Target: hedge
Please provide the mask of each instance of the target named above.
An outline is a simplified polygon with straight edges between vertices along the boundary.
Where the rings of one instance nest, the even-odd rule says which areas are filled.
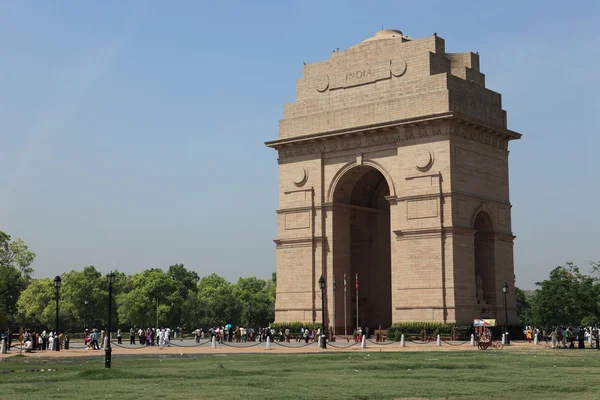
[[[405,322],[397,323],[388,328],[387,333],[387,340],[400,340],[402,334],[404,334],[406,338],[417,338],[424,341],[426,337],[435,337],[438,335],[449,337],[454,336],[463,338],[471,335],[473,328],[471,325],[462,325],[458,326],[453,324],[443,323],[428,321],[407,321]]]
[[[428,321],[409,321],[393,324],[387,331],[387,340],[400,340],[402,334],[404,334],[406,339],[414,339],[425,340],[425,333],[428,338],[434,338],[439,334],[445,337],[452,337],[454,335],[457,339],[466,340],[475,332],[474,325],[458,325]],[[509,325],[508,329],[511,339],[522,340],[522,335],[523,326],[519,325]],[[494,338],[500,338],[502,334],[503,330],[502,326],[489,327]]]
[[[293,322],[280,322],[271,324],[271,326],[275,331],[278,335],[280,327],[285,333],[285,329],[289,329],[291,334],[300,334],[302,328],[307,329],[320,329],[322,325],[320,324],[316,324],[297,321]]]

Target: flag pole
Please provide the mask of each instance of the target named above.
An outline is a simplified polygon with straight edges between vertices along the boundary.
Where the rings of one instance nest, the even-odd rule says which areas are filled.
[[[356,328],[358,332],[359,326],[359,275],[360,274],[356,273]]]
[[[347,280],[346,273],[344,273],[344,335],[347,336]]]

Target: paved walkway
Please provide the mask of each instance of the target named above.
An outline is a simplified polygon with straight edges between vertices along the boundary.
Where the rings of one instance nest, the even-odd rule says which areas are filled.
[[[479,351],[476,346],[471,346],[469,342],[442,342],[442,346],[437,346],[435,342],[407,342],[406,347],[402,347],[399,342],[387,342],[379,343],[368,341],[366,349],[362,349],[360,344],[351,342],[338,342],[328,343],[327,350],[320,349],[317,343],[292,342],[288,343],[281,343],[277,342],[271,343],[271,350],[266,350],[266,343],[256,342],[218,344],[216,349],[212,349],[209,341],[205,339],[199,344],[195,344],[194,340],[187,339],[183,341],[176,340],[171,342],[171,347],[145,346],[124,344],[118,345],[115,340],[112,345],[112,355],[121,355],[185,354],[246,354],[283,353],[287,354],[294,353],[330,353],[350,351],[390,352],[413,351]],[[30,353],[22,353],[28,357],[88,357],[93,356],[104,357],[104,350],[89,350],[80,342],[71,343],[70,350],[52,351],[37,351]],[[514,342],[509,346],[505,346],[503,351],[546,350],[552,350],[542,343],[538,345],[530,344],[526,342]],[[0,354],[0,358],[10,357],[19,353],[18,347],[14,347],[8,354]],[[488,352],[497,351],[490,348]]]

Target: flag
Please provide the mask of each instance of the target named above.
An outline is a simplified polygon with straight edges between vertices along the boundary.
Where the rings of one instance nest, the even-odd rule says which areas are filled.
[[[359,289],[359,282],[358,273],[356,273],[356,291],[360,290]]]

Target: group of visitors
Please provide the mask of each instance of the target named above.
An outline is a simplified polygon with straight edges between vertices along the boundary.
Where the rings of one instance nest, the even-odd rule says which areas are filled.
[[[577,348],[584,349],[587,341],[590,344],[595,341],[596,347],[600,349],[599,343],[600,339],[599,328],[590,326],[586,327],[581,326],[577,327],[566,326],[558,326],[542,329],[530,326],[526,326],[523,331],[524,337],[531,344],[537,336],[538,342],[542,340],[546,343],[550,342],[551,347],[555,348],[559,347],[565,349],[567,348],[574,349],[577,341]]]
[[[42,351],[45,350],[57,350],[56,346],[60,348],[67,348],[68,350],[70,337],[69,333],[59,333],[57,336],[56,332],[48,332],[44,329],[41,333],[36,331],[30,332],[26,329],[23,334],[23,349],[27,352],[38,350]],[[13,335],[12,330],[8,329],[1,335],[6,341],[7,350],[11,350],[13,343]]]
[[[170,347],[171,341],[175,335],[175,331],[169,328],[148,328],[144,329],[140,328],[136,331],[133,327],[130,330],[130,345],[136,345],[136,333],[137,335],[139,345],[144,346],[153,346]],[[117,330],[117,339],[120,335],[120,330]],[[180,329],[180,335],[182,333]]]
[[[240,326],[234,326],[230,324],[226,324],[228,325],[211,327],[208,332],[212,340],[213,336],[217,343],[234,342],[254,342],[258,340],[260,342],[266,341],[268,337],[272,338],[275,333],[274,329],[270,327],[266,328],[255,328]],[[204,337],[201,329],[195,331],[198,332]]]

